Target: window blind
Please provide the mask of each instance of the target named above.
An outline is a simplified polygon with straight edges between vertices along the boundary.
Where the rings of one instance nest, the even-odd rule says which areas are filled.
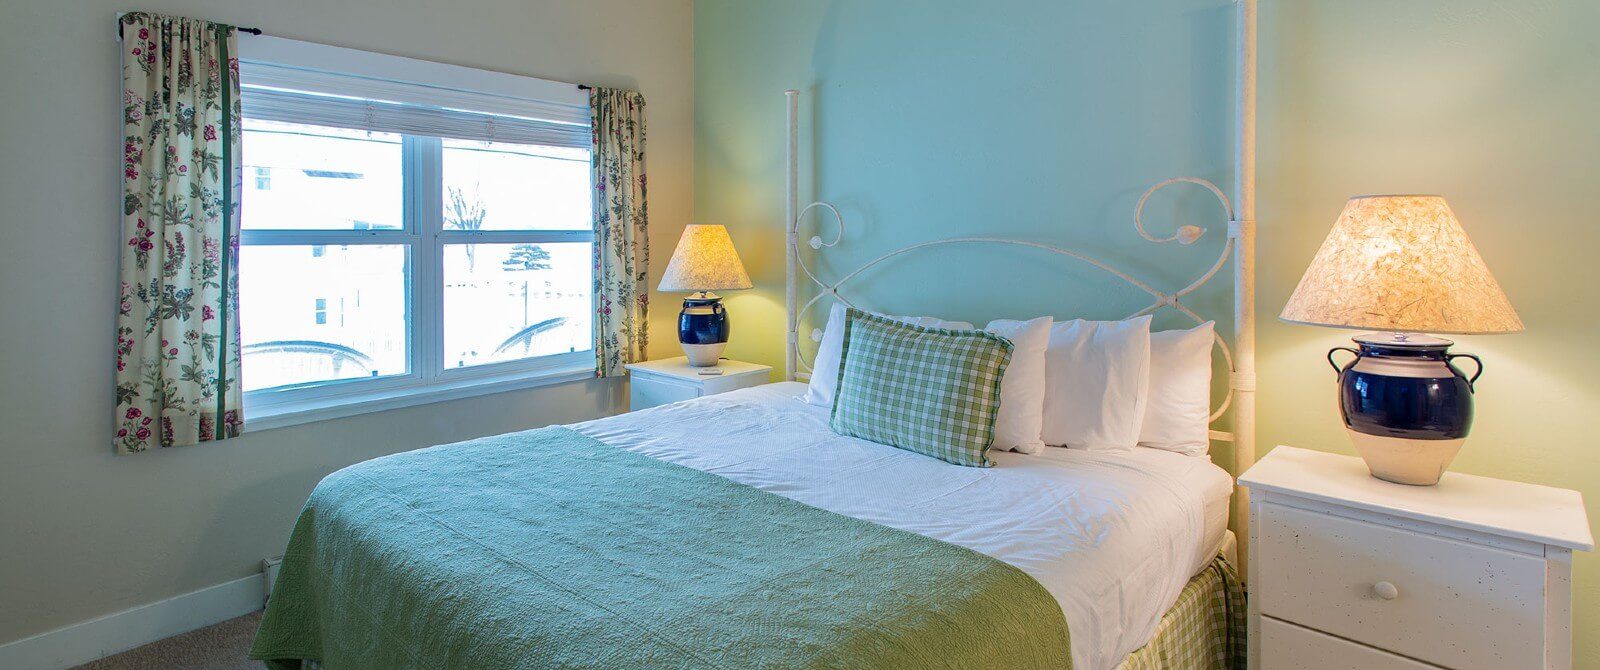
[[[244,86],[241,93],[241,103],[244,116],[249,118],[404,134],[443,137],[457,139],[581,148],[589,148],[591,139],[589,126],[531,118],[415,104],[410,104],[261,87]]]

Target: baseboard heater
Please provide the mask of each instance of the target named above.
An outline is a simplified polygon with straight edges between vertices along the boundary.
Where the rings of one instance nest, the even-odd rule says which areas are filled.
[[[264,592],[266,596],[263,601],[269,599],[281,565],[283,558],[282,556],[267,558],[262,560],[262,571],[265,584]]]

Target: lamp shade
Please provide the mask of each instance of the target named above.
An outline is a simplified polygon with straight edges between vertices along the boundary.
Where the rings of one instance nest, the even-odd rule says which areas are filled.
[[[1350,199],[1281,313],[1281,320],[1317,325],[1389,331],[1472,334],[1514,332],[1524,329],[1521,321],[1443,197],[1424,195],[1375,195]]]
[[[660,291],[684,291],[688,292],[749,289],[753,286],[724,226],[711,224],[689,224],[684,230],[658,287]]]

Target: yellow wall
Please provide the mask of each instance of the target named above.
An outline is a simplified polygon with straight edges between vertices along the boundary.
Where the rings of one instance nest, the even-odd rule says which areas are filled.
[[[1270,318],[1282,306],[1348,195],[1379,192],[1424,192],[1444,194],[1527,326],[1523,334],[1456,338],[1459,350],[1481,354],[1488,368],[1479,382],[1475,428],[1453,468],[1458,471],[1581,490],[1592,520],[1600,520],[1600,457],[1593,420],[1600,406],[1600,308],[1596,185],[1600,180],[1600,55],[1600,3],[1583,0],[1523,2],[1466,1],[1390,2],[1375,0],[1320,2],[1262,1],[1260,304]],[[1268,317],[1260,327],[1261,442],[1354,453],[1340,431],[1324,351],[1356,333],[1279,323]],[[1578,667],[1600,667],[1600,641],[1587,633],[1600,628],[1600,557],[1582,553],[1575,558],[1575,639]]]

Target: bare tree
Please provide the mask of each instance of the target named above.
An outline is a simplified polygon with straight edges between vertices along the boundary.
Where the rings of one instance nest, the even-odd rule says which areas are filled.
[[[476,187],[473,201],[469,204],[460,189],[452,187],[448,189],[449,202],[444,216],[446,228],[468,231],[480,231],[486,218],[486,209]],[[475,245],[469,243],[465,248],[470,272],[475,269]]]

